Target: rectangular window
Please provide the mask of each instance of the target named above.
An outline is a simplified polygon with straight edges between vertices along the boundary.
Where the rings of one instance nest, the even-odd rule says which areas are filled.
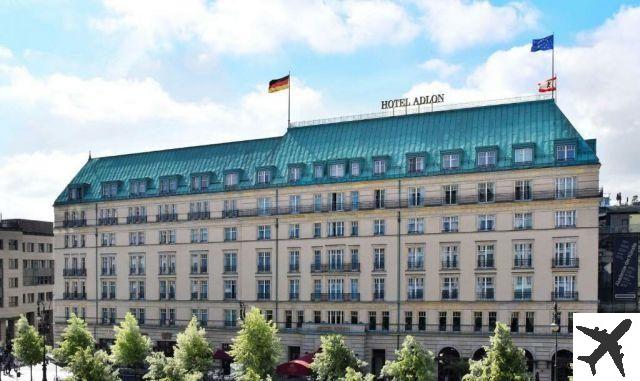
[[[576,210],[565,210],[563,211],[555,211],[555,217],[556,227],[559,228],[571,227],[575,227],[576,223]]]
[[[442,157],[442,169],[447,170],[458,169],[460,166],[460,155],[456,153],[452,153],[450,154],[443,154]]]
[[[441,294],[443,300],[458,300],[458,277],[444,277],[442,284],[442,296]]]
[[[328,197],[331,211],[343,211],[344,209],[344,199],[345,201],[344,193],[340,192],[331,192],[333,193],[329,193]]]
[[[159,184],[159,190],[160,194],[171,194],[177,192],[178,180],[176,177],[171,177],[169,178],[161,178]]]
[[[532,267],[532,256],[533,244],[528,242],[524,243],[514,243],[514,268],[528,268]]]
[[[482,331],[483,323],[483,312],[479,311],[475,311],[477,312],[474,312],[474,332],[480,332]]]
[[[135,196],[143,195],[146,194],[147,182],[146,180],[132,180],[130,184],[130,195]]]
[[[291,182],[296,182],[300,180],[301,178],[301,168],[299,167],[289,167],[288,174],[288,180]]]
[[[461,313],[457,311],[454,311],[452,314],[452,331],[457,332],[459,332],[461,329]]]
[[[424,232],[424,218],[409,218],[407,219],[408,225],[408,234],[423,234]]]
[[[351,165],[351,176],[357,177],[355,176],[360,176],[361,173],[360,162],[352,162]]]
[[[416,187],[409,187],[408,190],[408,205],[409,207],[413,207],[422,206],[423,202],[423,195],[422,197],[423,192],[422,188]]]
[[[376,208],[380,209],[385,207],[385,190],[381,189],[377,189],[374,191],[375,201],[375,208]]]
[[[318,223],[314,223],[313,228],[313,237],[316,238],[320,238],[321,236],[321,223],[317,222]]]
[[[384,159],[375,159],[374,162],[374,174],[377,175],[381,175],[385,173],[386,171],[386,160]]]
[[[405,311],[405,331],[411,331],[413,328],[413,312],[411,311]]]
[[[408,257],[407,270],[420,270],[424,269],[424,246],[412,246],[408,248]]]
[[[300,213],[301,199],[300,195],[290,195],[289,200],[289,208],[290,213],[295,214]]]
[[[102,197],[105,198],[109,198],[116,197],[118,192],[118,183],[115,182],[111,183],[102,184]]]
[[[374,248],[374,259],[373,270],[376,271],[384,271],[385,267],[385,249],[383,248]]]
[[[458,230],[458,216],[446,216],[442,217],[442,232],[457,232]]]
[[[483,203],[489,203],[495,201],[495,184],[492,182],[482,182],[484,183],[479,183],[477,188],[478,190],[478,202]]]
[[[344,169],[344,164],[340,163],[335,163],[330,165],[329,170],[330,168],[330,177],[335,178],[339,178],[344,177],[345,167]]]
[[[377,322],[377,312],[375,311],[369,311],[369,319],[368,330],[370,331],[374,331],[376,330]]]
[[[201,175],[196,175],[192,176],[191,181],[191,190],[194,191],[205,191],[208,189],[210,181],[210,176],[207,174],[203,174]]]
[[[570,161],[576,159],[576,148],[575,144],[571,143],[565,143],[561,144],[556,144],[556,161]]]
[[[313,211],[316,212],[322,212],[322,195],[320,194],[314,194],[313,203],[314,201],[313,207]]]
[[[321,164],[318,164],[314,165],[314,178],[316,179],[320,179],[324,177],[324,166]]]
[[[271,257],[270,252],[258,252],[257,255],[257,272],[260,273],[267,273],[271,272]]]
[[[531,182],[530,180],[517,180],[515,183],[515,197],[514,197],[516,201],[526,201],[532,199]]]
[[[514,300],[530,300],[532,295],[532,276],[516,276],[514,279]]]
[[[576,280],[575,276],[571,275],[565,275],[561,276],[554,276],[554,300],[570,300],[577,299],[576,284]]]
[[[408,158],[408,172],[411,173],[422,173],[424,170],[424,157],[422,156],[413,156]]]
[[[494,150],[486,150],[482,151],[478,151],[477,154],[477,166],[480,167],[488,167],[495,166],[496,164],[497,152]]]
[[[456,185],[446,185],[442,187],[443,191],[443,204],[448,205],[453,205],[457,204],[457,196],[458,186]]]
[[[519,213],[515,213],[514,216],[514,229],[519,230],[525,230],[532,229],[532,213],[530,212],[521,212]]]
[[[489,327],[488,327],[490,332],[494,332],[496,326],[497,318],[497,312],[494,311],[490,312],[489,313],[488,323]]]
[[[517,163],[531,163],[533,160],[533,148],[529,147],[525,147],[523,148],[518,148],[514,149],[514,162]]]
[[[290,224],[289,227],[289,238],[292,239],[296,239],[300,238],[300,233],[299,235],[300,229],[299,224]]]
[[[478,231],[491,231],[495,230],[495,225],[496,215],[483,214],[478,216]]]
[[[235,300],[237,296],[237,291],[236,280],[234,279],[227,279],[223,281],[224,295],[224,299],[227,300]]]
[[[358,221],[351,221],[351,236],[358,236],[359,234],[359,225]]]
[[[562,242],[555,242],[555,248],[553,262],[553,267],[577,267],[578,265],[576,254],[576,242],[568,241]]]
[[[558,199],[563,199],[572,198],[576,196],[576,182],[577,182],[575,177],[562,177],[555,179],[555,197]]]
[[[427,325],[427,319],[426,312],[424,311],[419,311],[418,314],[418,330],[421,331],[426,331]]]
[[[410,277],[407,279],[408,283],[407,287],[408,293],[408,297],[407,295],[408,300],[422,300],[424,296],[424,278],[420,277]]]
[[[237,253],[233,252],[225,252],[224,255],[224,272],[227,273],[233,273],[237,272]]]
[[[458,269],[458,245],[443,245],[441,248],[441,269]]]
[[[511,316],[510,331],[513,333],[517,333],[519,330],[519,319],[520,313],[516,311],[514,312],[512,312]]]
[[[236,172],[232,172],[225,174],[224,186],[228,187],[237,186],[239,183],[239,174]]]
[[[374,222],[374,227],[373,231],[375,236],[384,235],[385,233],[385,220],[381,219],[375,219]]]
[[[271,226],[269,225],[259,225],[258,228],[258,232],[257,239],[260,240],[270,240],[271,238]]]
[[[237,228],[235,227],[225,227],[224,230],[224,241],[236,241],[237,239]]]
[[[440,313],[439,311],[439,316],[438,327],[439,331],[443,332],[446,331],[447,325],[447,312],[445,311],[441,311]]]
[[[270,183],[271,179],[271,171],[269,170],[259,170],[257,174],[258,185],[259,184],[266,184]]]
[[[527,311],[525,317],[526,315],[525,326],[525,331],[528,333],[534,333],[535,323],[534,316],[535,318],[535,313],[531,311]]]
[[[289,279],[289,299],[292,300],[299,300],[300,290],[300,280],[298,279]]]
[[[494,300],[494,277],[489,277],[481,276],[477,277],[476,286],[476,295],[478,300]]]

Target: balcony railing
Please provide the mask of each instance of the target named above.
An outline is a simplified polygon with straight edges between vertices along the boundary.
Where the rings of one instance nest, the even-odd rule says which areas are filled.
[[[113,267],[107,268],[101,268],[101,272],[100,275],[103,276],[116,276],[116,268],[114,265]]]
[[[225,292],[224,295],[224,299],[227,300],[235,300],[236,298],[237,297],[235,292]]]
[[[257,272],[260,273],[270,273],[271,271],[271,266],[269,265],[261,265],[257,267]]]
[[[133,224],[146,223],[147,221],[147,216],[145,215],[130,215],[132,216],[127,216],[127,224]]]
[[[289,264],[289,273],[298,273],[300,271],[299,266],[299,264],[295,263],[297,264]]]
[[[63,223],[63,227],[68,228],[78,227],[82,227],[87,226],[87,220],[85,219],[77,219],[73,220],[64,220]]]
[[[532,257],[515,257],[514,260],[514,268],[531,268],[532,266]]]
[[[191,220],[199,220],[210,219],[211,214],[210,211],[196,211],[194,212],[189,212],[188,215],[188,219]]]
[[[101,299],[105,300],[110,299],[110,300],[115,299],[116,299],[116,295],[117,294],[113,293],[102,292],[101,295]]]
[[[555,268],[578,268],[579,266],[579,258],[563,258],[559,257],[557,258],[553,258],[552,261],[552,267]]]
[[[294,301],[300,300],[299,299],[300,294],[298,293],[291,293],[290,291],[289,296],[289,300]]]
[[[144,292],[130,292],[129,299],[132,300],[144,300],[145,298]]]
[[[551,293],[551,296],[552,300],[578,300],[578,292],[572,291],[555,291]]]
[[[257,299],[260,300],[270,300],[271,298],[270,292],[258,292],[257,295]]]
[[[191,292],[191,300],[207,300],[208,296],[208,293],[205,293]]]
[[[84,292],[65,292],[63,295],[63,299],[68,300],[85,300],[86,298],[86,293]]]
[[[317,293],[313,292],[315,293],[311,293],[310,299],[314,302],[341,302],[356,301],[360,301],[360,293]]]
[[[441,295],[443,300],[457,300],[458,298],[458,291],[457,289],[453,289],[447,290],[449,289],[444,289],[443,291],[442,289]]]
[[[175,298],[175,292],[160,292],[159,299],[162,300],[174,300]]]
[[[132,276],[140,276],[145,275],[145,268],[143,267],[137,267],[139,268],[134,267],[130,267],[130,270],[129,275]]]
[[[530,290],[514,290],[514,300],[531,300],[532,295],[532,291]]]
[[[165,213],[161,214],[157,214],[156,217],[156,221],[159,222],[167,222],[176,221],[178,220],[178,216],[177,213]]]
[[[416,300],[423,300],[424,298],[424,290],[412,290],[414,291],[409,291],[407,294],[407,299],[411,301]]]
[[[118,218],[116,217],[101,217],[103,218],[98,218],[98,225],[117,225],[118,223]]]
[[[424,270],[424,261],[408,261],[407,266],[407,270],[409,271]]]
[[[385,292],[383,291],[374,291],[373,294],[373,299],[379,301],[380,301],[384,300],[385,296]]]
[[[310,271],[313,273],[342,272],[360,272],[360,265],[359,261],[354,263],[324,264],[311,263]]]
[[[207,266],[203,266],[193,265],[191,267],[191,274],[194,275],[203,274],[207,274],[207,270],[208,270]]]
[[[176,273],[176,267],[174,266],[161,266],[159,270],[159,275],[175,275]]]
[[[455,258],[451,258],[449,259],[445,259],[441,261],[441,270],[457,270],[458,268],[458,260]]]
[[[223,271],[224,269],[224,273],[237,273],[237,266],[235,266],[225,265]]]
[[[494,289],[482,289],[484,290],[480,290],[476,291],[476,299],[479,300],[494,300],[495,296],[495,294]]]
[[[78,276],[86,276],[86,268],[66,268],[64,269],[63,270],[63,276],[67,277]]]
[[[494,259],[492,258],[478,258],[477,261],[477,269],[491,269],[495,268]]]

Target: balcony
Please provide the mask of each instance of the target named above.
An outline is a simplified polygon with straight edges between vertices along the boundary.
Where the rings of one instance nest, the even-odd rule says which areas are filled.
[[[203,220],[210,219],[210,211],[197,211],[193,212],[189,212],[188,215],[188,219],[191,220]]]
[[[207,271],[208,269],[206,265],[198,267],[200,266],[197,265],[192,265],[191,268],[191,275],[203,275],[207,274]]]
[[[320,273],[343,272],[360,272],[360,262],[355,263],[341,263],[325,264],[321,264],[315,263],[311,264],[310,271],[313,273]]]
[[[263,274],[267,273],[271,273],[271,266],[269,265],[259,265],[257,268],[257,273],[261,273]]]
[[[297,264],[289,264],[289,273],[299,273],[299,264],[295,263]]]
[[[191,292],[191,299],[192,301],[199,300],[207,300],[208,296],[208,293],[205,293]]]
[[[130,292],[129,299],[130,300],[144,300],[145,298],[144,292]]]
[[[476,291],[476,299],[479,300],[494,300],[495,296],[495,294],[494,289],[484,289]]]
[[[579,266],[579,258],[563,258],[559,257],[557,258],[553,258],[552,261],[552,268],[576,268],[576,270]]]
[[[130,215],[132,216],[128,216],[126,221],[128,225],[129,224],[135,224],[146,223],[147,221],[147,216],[145,215]]]
[[[175,300],[175,292],[160,292],[159,299],[162,300]]]
[[[165,213],[163,214],[157,214],[156,217],[156,222],[169,222],[176,221],[178,220],[178,216],[177,213]]]
[[[67,268],[63,269],[63,276],[68,277],[72,277],[76,276],[78,277],[82,277],[86,276],[86,268]]]
[[[67,228],[82,227],[87,226],[87,220],[85,219],[75,219],[73,220],[64,220],[63,223],[63,227]]]
[[[224,300],[236,300],[236,296],[237,297],[235,292],[225,292],[224,295]]]
[[[159,275],[174,275],[176,274],[176,270],[175,266],[161,266],[159,270]]]
[[[373,294],[373,300],[378,301],[384,301],[385,296],[385,292],[383,291],[374,291]]]
[[[520,300],[522,301],[531,300],[532,296],[532,290],[514,290],[514,300]]]
[[[441,270],[458,270],[459,268],[458,266],[458,262],[457,258],[448,258],[441,261]]]
[[[112,300],[116,299],[116,294],[114,293],[110,293],[102,292],[101,295],[101,299],[104,300]]]
[[[131,266],[129,274],[131,276],[144,276],[145,274],[145,268],[141,267],[136,268]]]
[[[102,226],[109,225],[117,225],[118,223],[118,218],[116,217],[101,217],[103,218],[98,218],[98,225]]]
[[[239,217],[239,212],[237,209],[234,209],[230,210],[223,210],[222,213],[222,218],[235,218]]]
[[[237,266],[233,265],[225,265],[223,269],[224,273],[227,274],[236,274],[237,272]]]
[[[422,261],[409,261],[407,264],[407,271],[419,271],[424,270],[424,262]]]
[[[63,299],[68,300],[86,300],[86,293],[84,292],[65,292],[63,295]]]
[[[299,295],[300,297],[299,293],[291,293],[290,291],[289,296],[289,300],[292,301],[298,301],[299,299]]]
[[[23,271],[23,285],[26,286],[52,284],[54,283],[54,268],[25,268]],[[0,295],[2,290],[0,285]],[[2,280],[0,276],[0,282]]]
[[[481,270],[486,269],[495,269],[494,259],[492,258],[478,258],[477,261],[477,269]]]
[[[116,276],[116,268],[114,265],[113,267],[105,268],[101,268],[101,272],[100,275],[103,276]]]
[[[560,300],[578,300],[578,292],[574,291],[555,291],[551,293],[551,297],[553,301]]]
[[[441,291],[441,299],[444,300],[457,300],[458,298],[458,290],[456,289],[445,289]]]
[[[336,293],[338,292],[330,293],[317,293],[313,292],[315,293],[311,293],[310,300],[314,302],[343,302],[356,301],[360,301],[360,293]]]
[[[420,301],[424,299],[424,290],[418,289],[416,290],[410,290],[407,294],[407,300],[410,301]]]
[[[532,257],[528,256],[530,257],[515,257],[513,266],[515,269],[532,268]]]
[[[270,292],[258,292],[257,295],[257,299],[260,300],[270,300],[271,298]]]

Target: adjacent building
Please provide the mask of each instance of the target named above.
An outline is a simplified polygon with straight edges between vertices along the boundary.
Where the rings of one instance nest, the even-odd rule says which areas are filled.
[[[342,333],[355,351],[376,372],[408,333],[413,335],[438,356],[440,379],[456,380],[459,360],[480,357],[496,321],[510,325],[516,343],[525,349],[531,370],[543,380],[551,380],[555,347],[551,327],[554,302],[560,310],[559,379],[565,379],[571,352],[572,313],[597,311],[599,171],[595,140],[584,140],[551,99],[489,105],[399,116],[295,124],[279,137],[89,159],[55,202],[56,285],[55,330],[58,337],[70,312],[85,317],[102,346],[113,340],[112,327],[128,312],[133,312],[158,349],[171,349],[177,333],[193,315],[199,319],[216,348],[224,348],[231,342],[244,309],[257,306],[280,327],[286,358],[316,351],[323,333]]]
[[[15,331],[15,324],[21,315],[25,315],[31,324],[42,326],[37,315],[39,303],[41,312],[40,316],[45,320],[49,336],[51,328],[54,275],[53,234],[53,224],[49,222],[20,219],[0,220],[0,346],[6,347],[14,337]]]

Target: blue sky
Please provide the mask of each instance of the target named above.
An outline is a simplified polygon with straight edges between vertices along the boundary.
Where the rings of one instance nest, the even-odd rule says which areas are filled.
[[[628,174],[640,172],[617,147],[621,139],[632,150],[640,138],[621,138],[635,133],[638,126],[640,13],[637,2],[584,0],[580,1],[473,1],[469,0],[257,1],[123,1],[14,0],[0,5],[0,195],[0,211],[6,217],[51,218],[51,202],[84,162],[88,151],[103,155],[283,134],[286,124],[286,95],[265,93],[267,81],[293,71],[292,120],[297,120],[377,111],[381,99],[446,91],[449,104],[536,93],[536,84],[549,75],[549,53],[528,53],[529,40],[555,32],[560,105],[585,137],[597,137],[603,166],[602,183],[610,191],[634,195],[640,181],[628,179]]]

